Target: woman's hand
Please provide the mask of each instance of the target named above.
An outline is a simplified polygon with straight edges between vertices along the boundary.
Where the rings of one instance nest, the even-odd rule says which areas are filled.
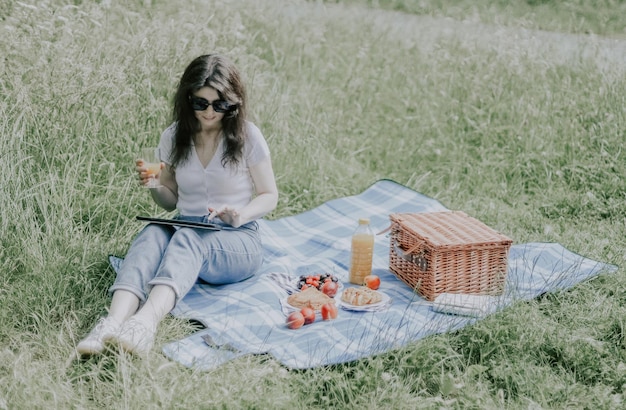
[[[241,216],[239,212],[235,209],[231,208],[227,206],[223,206],[219,208],[213,208],[209,207],[208,209],[210,213],[208,217],[209,222],[212,218],[218,217],[224,222],[236,228],[240,227],[242,225]]]
[[[136,171],[138,175],[140,185],[144,186],[153,178],[158,180],[160,176],[161,172],[160,172],[164,167],[165,164],[161,161],[159,171],[156,175],[151,174],[148,170],[143,159],[136,159]]]

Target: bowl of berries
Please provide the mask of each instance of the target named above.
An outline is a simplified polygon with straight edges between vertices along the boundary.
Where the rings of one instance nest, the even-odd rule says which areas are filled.
[[[299,276],[295,287],[301,291],[306,289],[309,287],[313,287],[331,297],[334,297],[343,286],[336,276],[328,273],[320,273],[322,274],[303,275]]]

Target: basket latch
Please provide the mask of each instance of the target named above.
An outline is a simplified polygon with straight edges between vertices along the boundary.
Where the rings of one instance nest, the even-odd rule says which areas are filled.
[[[392,240],[392,245],[395,252],[399,257],[416,265],[423,271],[426,271],[428,268],[428,262],[426,258],[421,254],[416,255],[416,254],[405,252],[399,245],[396,239]]]

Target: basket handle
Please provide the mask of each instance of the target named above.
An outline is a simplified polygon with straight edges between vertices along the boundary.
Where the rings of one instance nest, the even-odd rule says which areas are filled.
[[[395,253],[401,258],[418,266],[422,271],[426,271],[428,268],[428,262],[426,258],[422,255],[417,255],[404,251],[399,245],[398,241],[394,237],[391,240],[391,245]]]

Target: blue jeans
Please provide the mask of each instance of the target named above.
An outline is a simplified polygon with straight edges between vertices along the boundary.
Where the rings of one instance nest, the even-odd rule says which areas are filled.
[[[226,229],[218,231],[189,228],[175,228],[163,225],[149,224],[136,236],[121,265],[115,281],[108,291],[124,290],[132,292],[144,303],[154,285],[168,285],[174,290],[177,302],[186,295],[199,278],[207,283],[218,285],[238,282],[253,276],[263,262],[263,252],[257,222],[251,222],[235,229],[214,219]],[[179,220],[206,221],[206,217],[178,216]]]

